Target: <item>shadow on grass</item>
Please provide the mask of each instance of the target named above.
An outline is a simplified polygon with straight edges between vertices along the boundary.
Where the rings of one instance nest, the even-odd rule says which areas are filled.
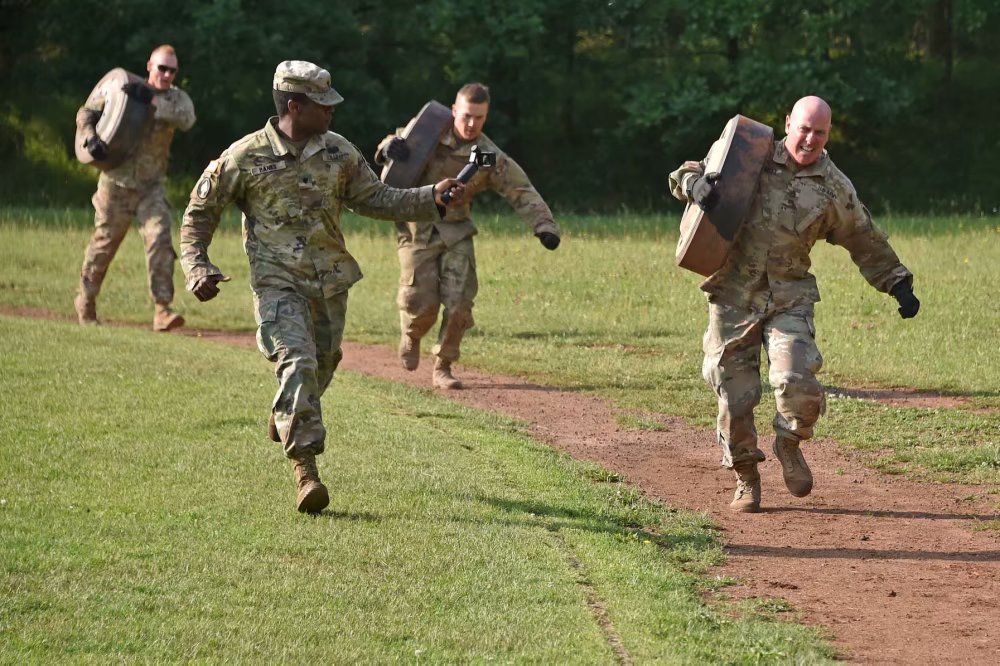
[[[578,530],[630,540],[646,540],[668,549],[683,547],[696,550],[703,550],[717,545],[716,537],[708,531],[685,529],[679,534],[661,534],[648,527],[592,511],[585,511],[535,502],[522,501],[477,495],[476,500],[509,514],[519,516],[508,524],[526,527],[542,527],[553,532],[565,529]],[[661,511],[670,512],[669,508],[661,507]]]
[[[592,349],[603,350],[637,351],[639,349],[633,345],[625,345],[620,342],[611,340],[601,335],[596,335],[592,332],[585,332],[578,329],[564,329],[556,333],[549,331],[520,331],[507,334],[510,338],[520,340],[550,340],[557,343],[567,343]],[[627,339],[653,339],[682,337],[688,334],[675,331],[656,328],[632,330],[628,331]],[[658,350],[650,348],[641,350],[652,353]]]
[[[351,512],[326,509],[318,513],[311,513],[306,515],[315,518],[323,518],[335,520],[340,520],[352,522],[365,522],[372,523],[382,521],[385,517],[376,513],[363,511],[361,512]]]

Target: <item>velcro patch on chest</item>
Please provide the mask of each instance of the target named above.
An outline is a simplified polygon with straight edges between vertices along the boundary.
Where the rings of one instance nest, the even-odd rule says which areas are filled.
[[[324,162],[338,162],[346,160],[349,155],[346,151],[341,150],[337,145],[328,145],[323,155]]]
[[[277,171],[287,168],[287,162],[283,161],[279,161],[252,167],[250,170],[250,174],[254,176]]]

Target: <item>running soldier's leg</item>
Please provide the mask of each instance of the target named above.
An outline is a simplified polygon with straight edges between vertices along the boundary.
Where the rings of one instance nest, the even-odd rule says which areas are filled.
[[[460,345],[466,331],[474,325],[472,311],[478,287],[473,241],[471,237],[454,244],[443,253],[440,262],[440,295],[443,306],[442,322],[437,344],[432,348],[432,353],[443,361],[450,362],[456,361],[460,355]]]
[[[324,393],[331,383],[335,372],[343,357],[342,342],[346,319],[348,292],[342,291],[314,304],[315,335],[318,365],[317,378],[320,396]]]
[[[815,422],[825,410],[824,391],[816,376],[822,366],[823,360],[816,344],[812,304],[774,315],[768,321],[763,333],[769,361],[769,381],[774,390],[776,405],[774,428],[777,435],[797,441],[810,438],[813,434]]]
[[[145,249],[149,288],[154,303],[168,305],[173,301],[174,295],[173,272],[177,255],[172,245],[171,232],[172,219],[171,210],[163,185],[159,184],[142,194],[137,211],[141,234]]]
[[[98,182],[98,188],[92,199],[95,212],[95,229],[86,249],[81,272],[80,295],[93,302],[99,293],[111,262],[116,254],[135,214],[139,198],[136,192],[115,185],[102,174]]]
[[[279,386],[273,402],[272,413],[285,454],[292,459],[302,454],[320,454],[324,451],[326,430],[323,423],[320,400],[321,394],[313,319],[309,301],[303,296],[295,292],[282,290],[265,290],[255,294],[255,313],[258,323],[257,340],[259,349],[266,358],[275,363],[275,373]]]
[[[764,461],[766,455],[759,449],[753,411],[761,399],[760,361],[762,318],[744,309],[709,303],[709,325],[703,340],[704,357],[703,366],[703,377],[716,393],[718,400],[717,438],[722,450],[722,465],[727,468]]]
[[[436,321],[440,304],[439,269],[439,260],[446,247],[435,231],[426,247],[402,241],[397,250],[400,266],[400,277],[397,298],[400,315],[401,334],[416,340],[422,339]]]

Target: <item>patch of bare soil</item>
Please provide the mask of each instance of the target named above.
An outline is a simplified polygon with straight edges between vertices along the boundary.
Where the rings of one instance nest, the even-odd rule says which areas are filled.
[[[581,459],[593,461],[624,476],[652,498],[709,514],[723,529],[728,559],[716,573],[735,577],[740,583],[726,590],[734,597],[779,597],[793,604],[807,623],[826,629],[846,661],[869,664],[955,663],[1000,664],[1000,541],[995,532],[976,531],[979,522],[1000,520],[995,500],[982,496],[983,488],[913,482],[871,471],[826,439],[811,441],[804,448],[816,480],[812,495],[798,500],[785,491],[778,462],[770,460],[762,465],[765,510],[759,514],[733,514],[728,508],[734,486],[732,473],[719,468],[719,455],[712,431],[693,428],[672,417],[661,417],[664,431],[631,430],[617,425],[618,411],[602,399],[534,384],[516,377],[495,376],[455,367],[467,389],[443,394],[464,405],[510,415],[529,423],[532,435]],[[391,348],[345,343],[343,369],[429,389],[431,368],[426,358],[416,373],[402,370]],[[253,348],[253,336],[187,330],[186,334]]]
[[[892,406],[932,409],[969,409],[973,412],[991,414],[994,410],[970,408],[973,403],[969,397],[961,395],[956,395],[933,391],[920,390],[906,387],[884,388],[842,388],[826,386],[827,394],[876,402]]]

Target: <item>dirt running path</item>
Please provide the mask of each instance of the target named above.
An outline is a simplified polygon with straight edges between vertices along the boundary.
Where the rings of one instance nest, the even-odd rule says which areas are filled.
[[[844,660],[868,664],[1000,664],[1000,541],[995,532],[975,531],[977,521],[1000,519],[995,500],[982,497],[982,488],[909,482],[868,470],[827,440],[810,441],[806,452],[816,478],[813,495],[799,500],[785,493],[778,463],[770,461],[762,465],[765,511],[759,514],[734,514],[727,509],[733,486],[731,473],[720,469],[713,432],[689,427],[679,420],[661,416],[665,431],[626,430],[616,425],[617,412],[605,400],[537,385],[515,377],[487,375],[457,366],[467,389],[444,394],[460,404],[503,413],[529,422],[532,435],[579,458],[595,462],[622,475],[649,495],[675,505],[706,512],[723,528],[728,560],[716,573],[737,577],[742,584],[726,589],[733,597],[776,596],[792,603],[807,623],[827,628]],[[426,388],[431,384],[428,360],[413,374],[399,368],[393,349],[346,343],[343,369]],[[187,330],[188,334],[223,343],[254,347],[252,335],[229,335]],[[41,313],[18,311],[33,317]]]

